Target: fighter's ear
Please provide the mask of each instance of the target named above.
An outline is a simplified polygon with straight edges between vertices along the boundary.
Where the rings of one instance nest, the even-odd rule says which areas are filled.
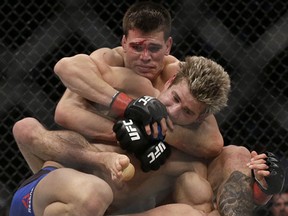
[[[165,88],[169,88],[171,85],[176,76],[176,74],[175,74],[168,80],[167,80],[165,84]]]
[[[124,51],[125,52],[126,52],[127,46],[127,40],[125,35],[122,36],[121,44]]]
[[[169,55],[172,47],[173,41],[172,37],[169,37],[166,42],[166,50],[165,55]]]

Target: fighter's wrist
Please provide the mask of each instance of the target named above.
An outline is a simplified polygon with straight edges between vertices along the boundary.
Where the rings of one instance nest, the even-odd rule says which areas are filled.
[[[256,205],[265,205],[272,197],[272,195],[266,194],[260,186],[258,182],[256,180],[253,184],[253,200]]]
[[[111,102],[109,106],[110,113],[113,117],[122,118],[124,117],[124,113],[128,105],[132,100],[129,96],[122,92],[118,91],[113,95]]]
[[[120,93],[120,91],[116,91],[116,92],[112,97],[112,99],[109,106],[109,109],[111,109],[112,105],[117,97]]]
[[[257,184],[262,188],[264,189],[262,190],[267,190],[267,184],[264,179],[263,181],[262,179],[262,181],[258,179],[253,170],[252,170],[255,182]]]

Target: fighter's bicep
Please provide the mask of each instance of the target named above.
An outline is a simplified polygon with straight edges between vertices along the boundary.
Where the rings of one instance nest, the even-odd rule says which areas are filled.
[[[97,61],[101,63],[101,64],[105,64],[109,66],[122,67],[124,67],[124,61],[123,57],[119,51],[119,48],[109,49],[111,48],[100,48],[91,53],[90,56],[93,61]]]
[[[151,82],[151,81],[144,77],[137,75],[136,73],[129,69],[124,67],[110,67],[111,69],[111,73],[108,73],[103,76],[103,79],[108,83],[114,88],[120,91],[124,92],[132,97],[141,97],[139,96],[147,95],[156,97],[158,93],[159,93],[157,89],[154,88]]]

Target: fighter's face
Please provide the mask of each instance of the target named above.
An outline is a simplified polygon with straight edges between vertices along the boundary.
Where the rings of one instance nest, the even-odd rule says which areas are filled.
[[[288,193],[281,193],[283,194],[278,194],[274,195],[272,199],[273,203],[271,207],[271,211],[274,216],[284,216],[288,215]]]
[[[162,72],[164,65],[164,56],[169,55],[172,43],[172,39],[170,37],[166,42],[164,39],[164,32],[154,32],[145,34],[139,30],[135,29],[129,31],[127,37],[123,36],[122,41],[122,45],[124,52],[124,56],[125,66],[133,70],[138,74],[147,78],[151,81],[158,77],[158,75]]]
[[[206,114],[204,114],[206,106],[202,103],[196,100],[191,94],[188,88],[187,80],[183,80],[176,84],[170,86],[169,80],[165,85],[164,89],[157,98],[166,106],[169,116],[174,123],[180,125],[188,125],[194,123],[198,121],[203,120]]]

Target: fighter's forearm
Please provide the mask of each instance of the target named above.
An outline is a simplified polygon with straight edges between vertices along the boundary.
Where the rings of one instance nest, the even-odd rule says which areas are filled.
[[[56,74],[67,88],[85,98],[91,101],[93,101],[108,107],[111,102],[112,98],[116,91],[115,89],[105,82],[102,78],[97,66],[88,55],[81,54],[71,57],[62,58],[55,66],[54,70]]]
[[[211,158],[216,156],[220,154],[224,145],[223,138],[218,128],[217,123],[214,116],[209,116],[206,123],[206,119],[198,128],[186,128],[178,125],[174,125],[174,129],[173,132],[168,132],[165,141],[176,148],[197,157],[201,156],[201,158]]]
[[[254,206],[252,199],[251,178],[243,173],[238,171],[234,171],[223,185],[223,186],[217,195],[218,199],[217,200],[217,205],[220,215],[238,215],[248,216],[252,215],[252,213]]]

